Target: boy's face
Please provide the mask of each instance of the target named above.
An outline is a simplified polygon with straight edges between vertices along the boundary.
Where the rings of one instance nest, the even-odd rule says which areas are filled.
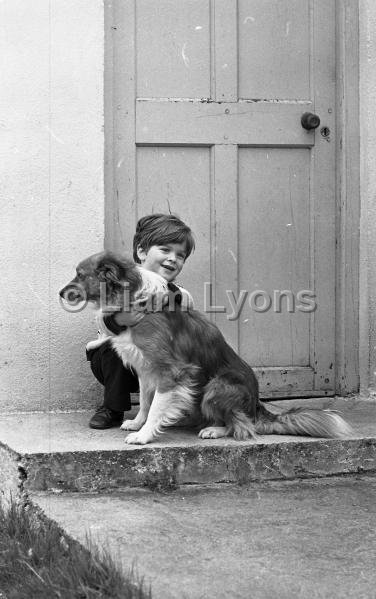
[[[178,275],[182,269],[186,258],[186,249],[185,244],[175,243],[166,243],[168,244],[155,245],[151,246],[146,252],[139,245],[137,252],[139,258],[141,262],[141,266],[160,275],[168,282],[172,282]]]

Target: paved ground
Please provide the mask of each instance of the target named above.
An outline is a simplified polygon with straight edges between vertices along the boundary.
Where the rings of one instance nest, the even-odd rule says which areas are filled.
[[[189,486],[169,494],[158,494],[140,489],[99,495],[82,494],[36,495],[33,499],[72,535],[83,541],[88,530],[92,537],[110,548],[127,570],[135,560],[138,570],[152,585],[153,599],[330,599],[375,599],[376,592],[376,476],[353,475],[341,478],[255,483],[247,487],[207,487]]]

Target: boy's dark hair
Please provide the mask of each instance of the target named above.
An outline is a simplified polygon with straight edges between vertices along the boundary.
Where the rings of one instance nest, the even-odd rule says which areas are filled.
[[[181,220],[177,216],[170,214],[164,214],[158,213],[143,217],[138,221],[133,241],[133,257],[136,263],[141,263],[136,253],[139,246],[146,252],[154,245],[160,245],[172,243],[185,244],[186,250],[186,257],[187,259],[195,247],[195,241],[191,229]]]

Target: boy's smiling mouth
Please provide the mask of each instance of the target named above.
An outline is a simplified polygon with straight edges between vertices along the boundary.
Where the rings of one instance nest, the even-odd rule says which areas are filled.
[[[176,269],[176,267],[171,265],[162,264],[161,266],[167,270],[171,271],[169,272],[174,272]]]

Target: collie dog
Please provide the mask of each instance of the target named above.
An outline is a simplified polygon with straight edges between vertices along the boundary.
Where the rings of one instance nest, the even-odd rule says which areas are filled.
[[[184,310],[171,298],[167,304],[165,299],[159,303],[160,309],[146,313],[139,323],[110,338],[113,346],[125,365],[135,370],[139,376],[140,392],[140,409],[135,419],[124,421],[121,428],[132,432],[125,438],[128,444],[146,444],[152,442],[167,428],[188,420],[202,422],[199,437],[205,439],[231,436],[238,440],[254,438],[259,434],[303,435],[317,437],[343,437],[351,434],[351,428],[336,411],[307,408],[298,408],[272,414],[259,400],[258,383],[252,368],[228,345],[217,326],[196,310]],[[124,308],[124,289],[131,303],[147,295],[168,297],[168,288],[165,280],[155,273],[145,270],[126,257],[110,252],[101,252],[82,261],[77,268],[77,276],[60,291],[60,296],[71,303],[83,298],[99,307],[104,292],[114,311]],[[99,310],[99,321],[103,323],[103,310]]]

